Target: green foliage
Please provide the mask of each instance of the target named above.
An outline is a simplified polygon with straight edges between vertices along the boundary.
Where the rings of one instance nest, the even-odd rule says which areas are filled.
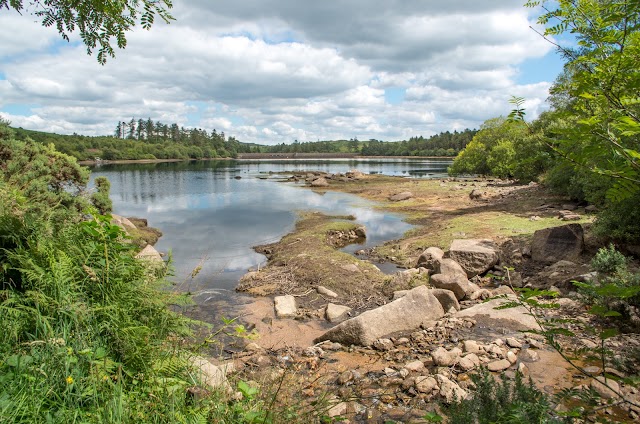
[[[494,423],[557,423],[562,422],[551,415],[551,407],[549,401],[543,392],[539,391],[531,381],[525,383],[519,373],[516,374],[515,380],[511,381],[504,374],[499,381],[489,372],[483,368],[480,372],[471,376],[475,388],[472,396],[464,400],[458,401],[445,410],[448,422],[459,424]],[[433,416],[430,421],[434,422]]]
[[[494,118],[485,122],[479,131],[463,151],[458,154],[449,170],[451,175],[464,174],[476,174],[491,175],[501,178],[510,178],[515,176],[516,170],[516,151],[522,140],[527,137],[528,131],[525,124],[501,118]],[[521,170],[520,174],[524,177],[526,173]]]
[[[636,193],[635,195],[616,203],[611,204],[598,215],[593,229],[595,234],[603,238],[623,243],[627,243],[639,245],[640,243],[640,209],[638,206],[640,203],[640,193]]]
[[[640,52],[640,21],[639,14],[640,4],[638,0],[609,1],[589,0],[561,0],[557,2],[527,2],[528,7],[543,5],[543,11],[537,22],[546,26],[545,35],[556,36],[568,31],[574,35],[578,42],[578,48],[572,49],[559,46],[559,50],[567,60],[564,76],[556,82],[552,90],[553,95],[563,99],[563,114],[575,120],[575,125],[565,127],[558,136],[556,149],[575,166],[612,178],[613,182],[607,193],[610,200],[616,202],[629,197],[640,190],[640,102],[638,95],[640,88],[640,75],[637,71]]]
[[[598,251],[591,261],[591,265],[598,273],[612,274],[624,270],[627,262],[626,258],[623,254],[616,250],[614,245],[612,243],[609,247],[605,247],[598,250]]]
[[[105,177],[97,177],[94,182],[96,187],[96,192],[92,194],[91,199],[94,206],[98,209],[99,213],[104,215],[112,212],[112,202],[109,196],[110,192],[110,184],[109,180]]]
[[[41,24],[46,27],[54,26],[65,41],[69,41],[69,34],[77,29],[89,55],[98,47],[97,61],[105,65],[108,56],[114,57],[113,38],[118,48],[126,48],[126,32],[131,31],[139,21],[144,29],[150,29],[157,16],[167,23],[173,19],[168,10],[172,8],[172,0],[135,0],[103,2],[90,0],[72,1],[63,1],[47,0],[35,3],[35,7],[29,10],[33,14],[42,20]],[[0,9],[14,9],[20,13],[23,9],[23,0],[0,0]]]

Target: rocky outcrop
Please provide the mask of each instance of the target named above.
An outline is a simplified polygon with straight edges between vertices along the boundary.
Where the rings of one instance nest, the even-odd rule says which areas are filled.
[[[367,311],[356,317],[343,322],[316,339],[316,343],[328,340],[345,344],[370,345],[380,338],[397,332],[414,330],[423,325],[437,320],[444,316],[444,310],[437,298],[424,286],[420,286],[411,290],[403,297],[378,308]]]
[[[571,224],[567,225],[539,230],[534,233],[531,248],[531,256],[534,261],[545,263],[553,263],[561,260],[576,261],[580,256],[584,248],[584,232],[581,224]]]
[[[480,239],[457,239],[452,242],[449,251],[449,256],[460,265],[465,272],[468,278],[483,274],[494,266],[498,261],[498,248],[492,240]]]

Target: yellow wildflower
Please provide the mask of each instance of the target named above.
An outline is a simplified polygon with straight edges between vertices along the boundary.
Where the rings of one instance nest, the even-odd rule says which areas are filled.
[[[68,376],[66,379],[67,384],[72,384],[74,381],[72,377],[73,376]]]

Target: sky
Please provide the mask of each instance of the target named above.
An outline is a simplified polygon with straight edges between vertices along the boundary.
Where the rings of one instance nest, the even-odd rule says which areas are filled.
[[[150,31],[139,28],[127,34],[127,46],[102,67],[76,36],[69,42],[63,41],[54,28],[43,28],[35,16],[0,9],[0,116],[11,121],[13,126],[65,134],[112,135],[118,122],[140,118],[224,132],[244,142],[267,144],[354,138],[394,141],[420,135],[427,137],[438,132],[478,128],[485,120],[510,113],[509,97],[524,96],[528,119],[534,118],[547,107],[548,89],[562,69],[562,62],[551,44],[535,32],[535,10],[524,8],[520,0],[332,0],[307,2],[296,0],[174,0],[173,16],[177,19],[169,25],[157,21]]]

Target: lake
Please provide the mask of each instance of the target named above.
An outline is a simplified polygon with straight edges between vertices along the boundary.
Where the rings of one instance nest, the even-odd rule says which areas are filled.
[[[199,306],[217,305],[221,302],[241,302],[242,295],[235,294],[234,289],[238,281],[247,270],[264,263],[265,257],[253,251],[252,246],[274,242],[294,229],[297,211],[313,210],[335,215],[354,215],[357,223],[367,226],[367,239],[364,245],[354,246],[347,250],[365,249],[402,236],[411,226],[403,221],[401,216],[375,210],[375,203],[345,193],[329,192],[320,194],[300,185],[273,181],[279,172],[317,170],[331,173],[346,172],[353,169],[368,173],[426,178],[445,177],[449,159],[398,159],[324,160],[278,160],[244,161],[226,160],[147,164],[103,165],[92,168],[92,178],[105,175],[110,181],[114,212],[121,215],[148,218],[149,225],[160,229],[164,234],[155,247],[161,252],[171,252],[175,274],[172,278],[179,290],[191,292]],[[196,267],[202,267],[194,279],[189,276]]]

